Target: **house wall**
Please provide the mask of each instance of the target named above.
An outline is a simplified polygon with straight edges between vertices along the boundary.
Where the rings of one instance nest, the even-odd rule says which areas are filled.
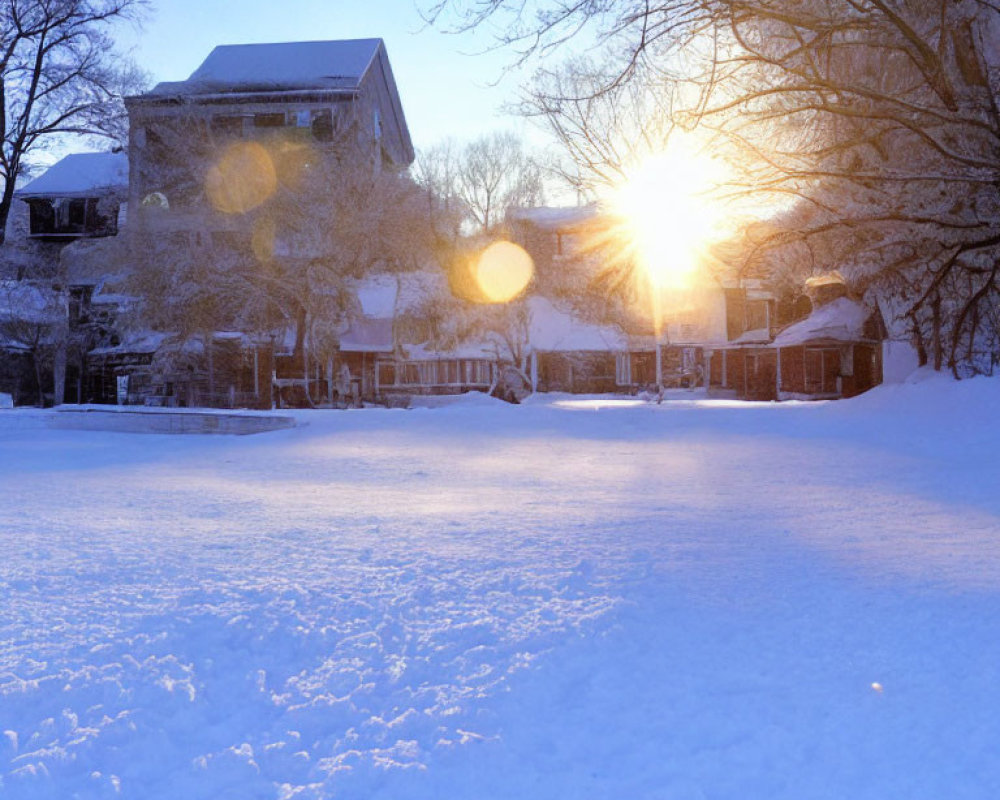
[[[616,381],[616,355],[610,352],[590,352],[579,351],[567,353],[538,353],[538,390],[545,392],[592,393],[611,393],[621,390]]]
[[[829,396],[852,397],[867,391],[882,382],[881,350],[879,346],[865,343],[838,345],[806,345],[781,348],[781,389],[783,393],[817,396]]]
[[[375,131],[372,125],[374,112],[378,111],[381,131],[380,142],[385,157],[392,163],[399,166],[406,166],[414,160],[414,154],[399,95],[389,64],[385,48],[380,46],[373,64],[360,83],[359,104],[362,110],[360,128],[369,132],[374,140]]]
[[[6,239],[0,250],[0,280],[36,280],[53,279],[58,275],[60,253],[67,243],[63,241],[52,241],[29,238],[30,224],[30,213],[28,205],[16,196],[11,206],[6,231]]]
[[[795,346],[781,348],[781,391],[787,393],[822,396],[838,395],[842,390],[842,383],[838,383],[841,373],[841,361],[844,356],[841,347],[831,346]]]

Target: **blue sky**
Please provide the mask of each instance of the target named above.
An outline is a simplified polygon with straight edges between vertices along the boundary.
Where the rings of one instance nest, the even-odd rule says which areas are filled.
[[[499,111],[500,105],[515,98],[520,76],[503,72],[513,56],[507,52],[486,52],[493,42],[486,31],[454,36],[425,25],[413,0],[170,0],[153,0],[151,13],[139,30],[130,25],[118,29],[115,37],[140,66],[152,73],[154,80],[185,80],[217,44],[380,37],[384,38],[415,146],[423,148],[449,136],[463,141],[495,129],[513,129],[536,141],[539,135],[522,120]]]

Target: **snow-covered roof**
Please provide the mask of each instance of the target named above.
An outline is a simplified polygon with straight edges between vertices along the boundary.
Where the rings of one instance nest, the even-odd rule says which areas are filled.
[[[227,45],[217,46],[186,81],[160,83],[151,91],[152,95],[175,94],[200,94],[222,92],[319,89],[356,91],[382,44],[381,38],[367,39]]]
[[[156,352],[173,334],[150,331],[138,332],[127,338],[118,345],[95,348],[89,351],[89,355],[136,354],[151,354]]]
[[[537,296],[529,299],[530,319],[528,340],[532,350],[549,352],[558,351],[590,351],[621,352],[629,349],[629,344],[626,336],[616,328],[596,325],[582,321],[573,315],[558,309],[546,298]]]
[[[21,188],[17,193],[20,198],[41,197],[91,197],[128,189],[128,156],[124,153],[106,153],[80,153],[67,155],[48,169],[44,173]]]
[[[408,273],[373,275],[359,282],[355,289],[363,314],[372,318],[392,318],[395,314],[418,308],[425,300],[449,291],[444,273],[439,270],[420,270]]]
[[[394,344],[391,315],[389,318],[374,318],[364,317],[353,320],[346,331],[340,337],[339,347],[342,352],[366,352],[389,353],[393,352]]]
[[[810,342],[824,340],[840,342],[850,342],[864,339],[864,325],[870,315],[869,311],[861,304],[845,297],[841,297],[817,308],[805,319],[790,326],[777,335],[773,343],[776,347],[794,346]]]
[[[363,314],[368,317],[377,318],[392,318],[395,312],[395,305],[399,287],[395,276],[388,275],[372,276],[358,285],[356,292]]]
[[[408,360],[415,361],[460,359],[478,359],[497,360],[497,348],[489,341],[469,341],[450,349],[443,349],[434,347],[426,343],[405,346],[405,353]]]
[[[542,228],[555,229],[569,227],[589,221],[599,216],[599,211],[596,205],[591,204],[584,206],[562,207],[542,207],[511,209],[508,216],[511,221],[527,222]]]
[[[746,331],[738,337],[732,341],[732,344],[740,345],[741,344],[764,344],[769,342],[771,338],[769,329],[764,328],[757,329]]]

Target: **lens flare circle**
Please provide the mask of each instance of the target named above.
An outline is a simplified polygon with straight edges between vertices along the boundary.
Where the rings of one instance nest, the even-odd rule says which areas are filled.
[[[493,243],[484,249],[480,255],[475,267],[474,273],[477,285],[488,302],[503,303],[511,301],[523,292],[534,274],[534,265],[531,257],[523,248],[511,242],[502,240]]]
[[[210,202],[219,211],[229,214],[243,214],[260,206],[276,191],[278,180],[274,163],[266,148],[255,142],[236,142],[228,147],[217,162],[208,169],[205,180],[205,191]]]

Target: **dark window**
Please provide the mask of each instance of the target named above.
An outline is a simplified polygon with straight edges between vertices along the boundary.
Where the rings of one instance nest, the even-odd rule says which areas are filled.
[[[86,201],[83,199],[73,199],[68,202],[67,211],[67,226],[71,232],[82,232],[84,228],[86,219]]]
[[[766,300],[752,300],[747,302],[745,307],[746,319],[745,330],[749,331],[763,329],[768,327],[768,309]]]
[[[333,131],[332,114],[328,109],[323,111],[315,112],[312,122],[312,132],[313,136],[317,141],[328,142],[333,141]]]
[[[266,128],[283,127],[285,124],[285,115],[282,111],[281,113],[259,113],[254,115],[253,120],[254,126],[258,128]]]
[[[56,224],[55,219],[55,211],[52,201],[48,200],[29,200],[30,218],[30,233],[33,235],[40,235],[54,233]]]
[[[243,127],[243,117],[239,116],[225,115],[220,115],[212,118],[211,123],[211,129],[213,134],[217,136],[238,137],[242,135]]]

